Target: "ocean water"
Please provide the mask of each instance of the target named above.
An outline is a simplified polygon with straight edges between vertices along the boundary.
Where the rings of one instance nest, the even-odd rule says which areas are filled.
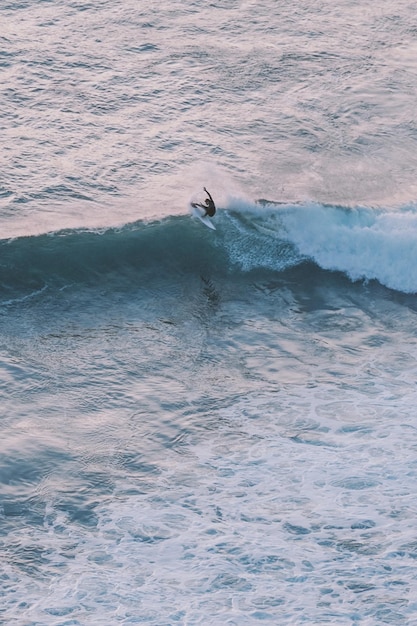
[[[408,0],[372,3],[274,0],[144,1],[4,0],[0,5],[0,390],[0,623],[9,626],[194,625],[417,625],[417,122],[417,6]],[[218,206],[213,232],[189,214],[190,201],[203,201],[206,185]]]

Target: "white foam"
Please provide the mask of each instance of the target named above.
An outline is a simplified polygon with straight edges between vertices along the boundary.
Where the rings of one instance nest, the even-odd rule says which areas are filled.
[[[216,429],[206,429],[204,439],[191,436],[186,443],[187,455],[166,449],[151,489],[136,495],[119,495],[96,507],[97,527],[83,528],[51,505],[45,513],[45,526],[8,533],[8,544],[20,546],[18,554],[34,552],[43,558],[29,564],[40,569],[36,577],[19,569],[10,557],[4,561],[3,616],[11,624],[19,602],[24,604],[25,623],[94,625],[99,623],[198,624],[252,624],[262,619],[268,623],[284,623],[298,615],[312,623],[347,623],[353,614],[374,616],[398,611],[397,624],[412,615],[417,589],[415,578],[415,508],[412,497],[415,492],[415,434],[413,411],[417,398],[414,386],[405,384],[400,421],[393,423],[391,415],[375,414],[375,401],[388,405],[389,392],[381,388],[377,401],[375,396],[329,384],[305,389],[298,386],[272,394],[251,394],[216,412]]]
[[[273,204],[260,205],[243,200],[233,199],[229,207],[243,215],[249,215],[263,234],[268,230],[271,236],[286,240],[294,246],[299,254],[299,259],[309,258],[325,269],[345,272],[352,280],[370,280],[375,279],[387,287],[407,293],[417,293],[417,210],[413,206],[394,211],[356,207],[351,209],[317,204],[289,205],[278,206]]]

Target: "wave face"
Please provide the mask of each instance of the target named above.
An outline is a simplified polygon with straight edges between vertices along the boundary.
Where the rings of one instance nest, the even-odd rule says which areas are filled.
[[[342,272],[352,280],[376,280],[386,287],[405,293],[417,293],[417,210],[413,207],[394,212],[364,208],[349,208],[311,204],[279,205],[265,201],[251,202],[231,200],[227,209],[219,210],[215,220],[217,228],[215,233],[188,216],[178,216],[147,223],[141,221],[103,230],[69,230],[2,241],[0,245],[0,288],[3,303],[48,289],[62,289],[70,285],[88,286],[111,282],[126,289],[131,282],[143,284],[159,276],[184,275],[191,273],[230,275],[262,270],[281,272],[307,261],[325,270]]]

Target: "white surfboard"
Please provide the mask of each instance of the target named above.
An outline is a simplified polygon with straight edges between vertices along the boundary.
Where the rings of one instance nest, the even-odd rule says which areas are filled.
[[[213,230],[216,230],[216,228],[208,216],[205,215],[205,213],[204,209],[192,203],[191,206],[191,211],[192,215],[200,220],[204,225]]]

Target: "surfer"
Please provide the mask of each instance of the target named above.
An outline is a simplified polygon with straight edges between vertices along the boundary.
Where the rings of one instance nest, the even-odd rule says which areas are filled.
[[[206,192],[208,196],[209,197],[205,199],[205,204],[199,203],[192,203],[193,208],[194,207],[199,207],[205,210],[205,213],[203,217],[207,216],[212,217],[214,216],[216,212],[216,208],[215,204],[211,195],[205,187],[204,186],[204,191]]]

